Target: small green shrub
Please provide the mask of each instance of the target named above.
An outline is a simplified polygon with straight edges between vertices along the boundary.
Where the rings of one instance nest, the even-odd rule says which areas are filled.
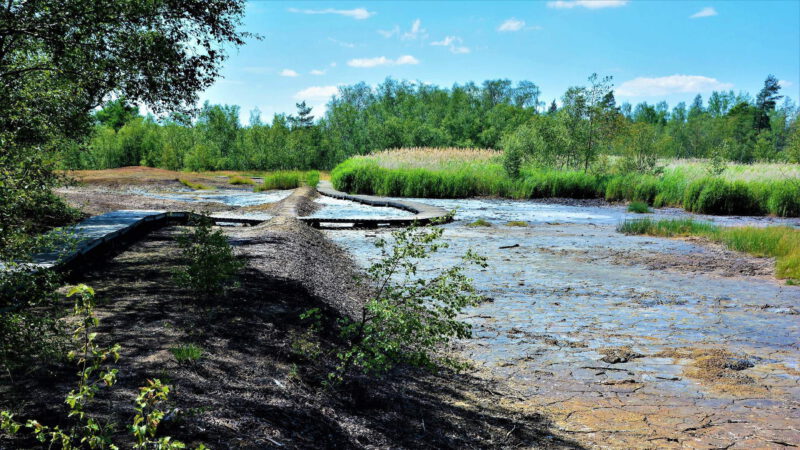
[[[528,225],[529,224],[525,221],[510,221],[506,223],[507,226],[512,227],[527,227]]]
[[[352,367],[366,374],[382,374],[401,361],[419,367],[432,368],[439,364],[452,367],[460,367],[457,362],[441,354],[438,350],[453,339],[466,338],[471,335],[471,325],[459,320],[459,316],[465,307],[479,304],[483,297],[477,293],[471,279],[463,273],[467,265],[487,266],[485,260],[470,251],[465,254],[460,264],[441,271],[432,277],[421,278],[417,274],[418,261],[430,257],[447,244],[440,242],[443,231],[441,227],[422,228],[410,227],[392,233],[394,242],[391,248],[383,238],[375,244],[381,251],[381,258],[367,270],[367,280],[374,285],[374,294],[363,306],[358,319],[342,319],[341,334],[347,345],[338,355],[340,363],[330,379],[340,382]]]
[[[652,212],[649,207],[647,203],[640,201],[632,201],[628,206],[627,211],[639,214],[651,213]]]
[[[210,219],[205,216],[200,216],[194,219],[194,226],[182,233],[177,239],[182,254],[182,258],[185,265],[174,272],[173,278],[178,286],[190,289],[203,303],[215,296],[224,295],[234,276],[244,267],[244,263],[235,256],[233,250],[224,234],[219,230],[213,230]]]
[[[233,185],[256,185],[255,181],[248,177],[236,176],[234,176],[230,178],[229,183]]]
[[[491,223],[483,219],[478,219],[476,220],[466,225],[466,226],[471,227],[491,227],[492,225]]]
[[[191,363],[200,360],[203,356],[204,352],[202,348],[194,344],[188,343],[190,344],[182,344],[176,347],[170,348],[170,351],[176,359],[178,363]]]

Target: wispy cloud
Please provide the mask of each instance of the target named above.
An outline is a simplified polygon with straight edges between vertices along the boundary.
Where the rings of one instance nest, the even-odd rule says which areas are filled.
[[[706,7],[704,8],[703,8],[689,17],[692,18],[692,19],[710,17],[718,15],[718,12],[712,7]]]
[[[297,100],[322,100],[327,99],[338,93],[338,86],[332,85],[328,86],[314,86],[301,90],[294,94],[294,98]]]
[[[315,75],[324,75],[326,72],[326,70],[314,69],[310,71],[310,74]]]
[[[399,35],[400,33],[400,27],[396,25],[391,29],[389,30],[378,30],[378,33],[382,35],[382,36],[386,38],[390,38],[395,35]]]
[[[427,30],[422,27],[420,19],[415,19],[408,31],[403,32],[397,24],[392,28],[388,30],[378,30],[378,33],[385,38],[389,38],[397,36],[404,40],[424,39],[428,37]]]
[[[362,58],[352,59],[347,62],[348,66],[359,68],[370,68],[380,66],[403,65],[414,65],[419,64],[419,60],[410,55],[403,55],[394,60],[383,56],[371,58]]]
[[[513,17],[504,21],[497,29],[497,31],[504,32],[511,32],[518,31],[525,27],[526,22],[523,20],[519,20]]]
[[[458,54],[463,54],[470,53],[470,48],[462,45],[463,41],[460,37],[454,36],[446,36],[443,40],[431,42],[431,46],[442,46],[447,48],[451,53]]]
[[[695,75],[681,75],[677,74],[669,76],[653,78],[641,77],[631,80],[623,82],[616,91],[617,95],[624,97],[636,97],[663,96],[672,94],[689,93],[700,93],[733,88],[733,84],[729,83],[725,83],[713,78]]]
[[[794,85],[795,84],[790,81],[786,80],[779,80],[778,83],[781,88],[788,88]]]
[[[564,9],[571,9],[577,7],[581,7],[589,9],[598,9],[624,6],[629,3],[629,0],[556,0],[547,2],[547,6],[551,8]]]
[[[331,37],[327,37],[329,41],[338,45],[342,47],[349,48],[355,48],[356,45],[354,43],[343,41],[341,41]]]
[[[280,73],[281,76],[288,77],[296,77],[300,75],[295,71],[290,69],[289,69],[283,69]]]
[[[424,38],[427,37],[426,30],[421,27],[421,19],[416,19],[412,24],[411,29],[407,32],[402,35],[402,39],[409,40],[416,39],[420,37]]]
[[[358,8],[345,10],[329,8],[323,9],[308,9],[288,8],[288,11],[292,13],[309,14],[333,14],[345,16],[358,20],[364,20],[376,14],[375,12],[366,10],[365,8]]]

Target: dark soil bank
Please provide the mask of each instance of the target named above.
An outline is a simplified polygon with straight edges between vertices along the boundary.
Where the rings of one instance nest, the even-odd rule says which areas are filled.
[[[212,448],[440,448],[575,447],[573,443],[552,435],[547,422],[539,415],[514,412],[498,406],[503,395],[496,387],[468,375],[447,372],[435,374],[400,368],[380,380],[356,379],[334,390],[321,385],[334,363],[331,353],[337,346],[331,327],[337,318],[352,311],[364,295],[352,284],[353,267],[349,257],[317,232],[292,219],[281,216],[258,228],[233,230],[230,237],[247,263],[235,289],[207,309],[196,307],[188,294],[176,288],[171,280],[171,270],[179,262],[175,227],[158,231],[105,264],[102,270],[87,274],[82,281],[98,289],[101,342],[122,344],[118,385],[102,391],[92,408],[92,413],[117,425],[116,437],[126,448],[132,444],[125,431],[134,413],[132,403],[138,386],[144,385],[147,379],[158,378],[171,386],[168,418],[158,432],[194,445],[202,443]],[[17,378],[16,385],[0,387],[0,409],[12,408],[21,420],[36,418],[46,424],[65,424],[64,395],[75,386],[75,368],[66,363],[55,363],[47,370],[36,370],[33,376]],[[306,332],[309,326],[298,318],[301,313],[314,306],[324,309],[322,338]],[[168,349],[191,342],[205,351],[198,362],[179,364]],[[37,444],[31,440],[0,436],[0,448],[28,448]],[[317,349],[321,350],[320,356],[307,356]]]

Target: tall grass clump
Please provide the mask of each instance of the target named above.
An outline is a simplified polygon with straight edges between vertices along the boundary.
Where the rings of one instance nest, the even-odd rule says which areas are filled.
[[[232,176],[228,182],[232,185],[254,185],[255,181],[248,177],[238,176]]]
[[[632,201],[628,206],[627,211],[639,214],[643,214],[650,213],[651,211],[647,203],[640,201]]]
[[[318,184],[320,175],[318,171],[278,171],[264,175],[262,183],[256,186],[255,191],[258,192],[266,190],[281,189],[294,189],[304,185],[308,185],[314,187]]]
[[[618,231],[627,234],[642,234],[667,237],[688,236],[698,236],[720,243],[733,250],[744,252],[760,257],[772,257],[776,259],[776,278],[796,280],[800,279],[800,230],[787,226],[761,227],[721,227],[709,223],[696,221],[689,219],[674,219],[654,220],[646,218],[625,221],[618,227]]]

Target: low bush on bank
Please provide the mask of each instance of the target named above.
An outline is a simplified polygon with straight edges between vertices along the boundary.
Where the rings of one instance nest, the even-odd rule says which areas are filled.
[[[627,220],[618,227],[618,231],[627,234],[642,234],[667,237],[690,236],[696,236],[703,237],[715,242],[721,243],[733,250],[745,252],[760,257],[776,257],[776,277],[783,279],[800,280],[800,230],[786,226],[778,226],[761,228],[757,227],[722,227],[708,223],[695,221],[691,219],[672,219],[654,220],[646,218],[642,219]]]
[[[304,185],[315,187],[318,184],[320,176],[318,171],[280,171],[267,174],[263,177],[263,182],[255,187],[255,192],[277,189],[294,189]]]
[[[453,162],[438,168],[434,165],[424,166],[418,162],[404,167],[397,158],[391,158],[384,152],[378,157],[355,157],[343,162],[332,171],[331,180],[336,188],[343,191],[372,195],[425,198],[461,198],[492,196],[521,199],[558,197],[583,199],[603,198],[609,201],[639,201],[658,207],[682,207],[691,212],[722,215],[773,215],[785,217],[800,217],[800,180],[793,178],[738,179],[724,176],[705,176],[678,168],[669,169],[658,175],[637,173],[621,174],[596,174],[590,172],[522,167],[518,178],[511,178],[503,168],[502,163],[488,157],[476,162]],[[385,160],[391,161],[391,167],[384,167]]]

